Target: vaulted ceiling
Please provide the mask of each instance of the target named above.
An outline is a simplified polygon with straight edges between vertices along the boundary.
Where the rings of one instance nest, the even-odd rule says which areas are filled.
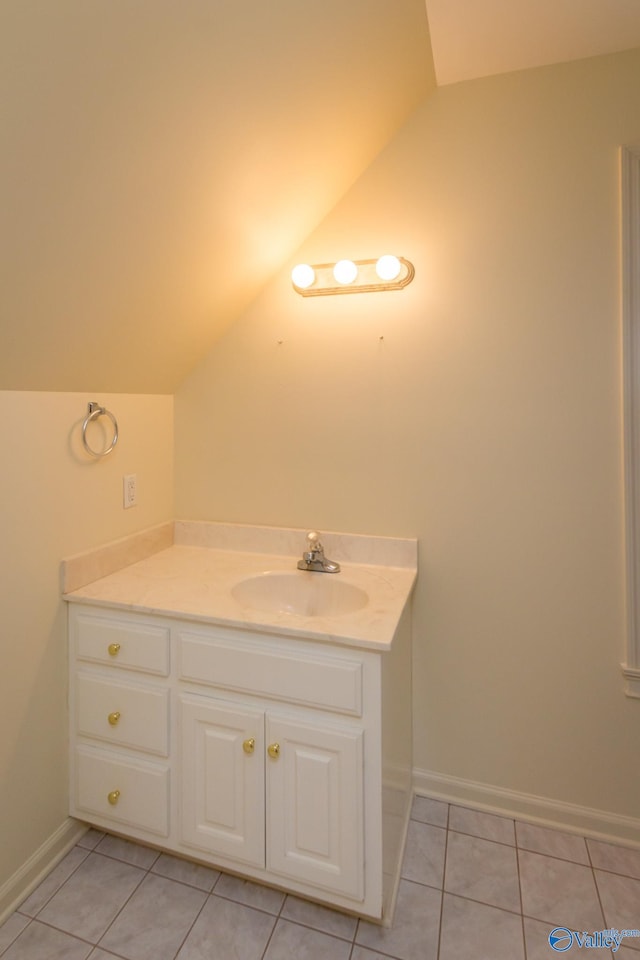
[[[636,0],[426,0],[437,81],[441,85],[485,76],[615,52],[640,46],[640,3]]]
[[[2,108],[0,164],[0,389],[170,392],[335,203],[428,92],[432,84],[425,0],[137,0],[4,0],[0,5],[0,101]]]
[[[445,0],[403,0],[120,0],[2,0],[0,18],[0,389],[170,392],[328,212],[423,99],[439,84],[640,45],[639,0]]]

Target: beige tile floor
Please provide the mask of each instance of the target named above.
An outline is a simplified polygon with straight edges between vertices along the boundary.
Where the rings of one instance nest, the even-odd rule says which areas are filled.
[[[591,934],[608,929],[640,929],[640,850],[579,837],[418,796],[414,802],[394,924],[389,930],[303,900],[91,830],[0,928],[1,960],[321,960],[536,960],[564,955],[640,960],[640,937],[627,937],[618,951],[558,941],[567,951],[552,950],[548,934],[557,926]]]

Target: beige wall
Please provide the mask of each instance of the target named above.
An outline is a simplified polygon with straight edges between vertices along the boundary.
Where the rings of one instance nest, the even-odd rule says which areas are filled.
[[[640,138],[639,52],[450,86],[430,97],[299,252],[311,262],[396,252],[415,262],[417,278],[404,292],[306,300],[294,294],[283,272],[186,381],[176,395],[177,516],[419,536],[421,569],[415,604],[414,665],[415,764],[424,770],[628,816],[638,815],[640,704],[624,697],[620,667],[624,631],[618,215],[618,146]]]
[[[2,562],[0,589],[2,668],[0,672],[2,731],[0,742],[1,817],[0,888],[64,822],[68,812],[67,741],[66,610],[60,596],[60,559],[173,517],[173,397],[165,396],[102,395],[0,392],[0,449],[3,453],[0,474],[0,555]],[[115,414],[121,435],[115,450],[101,462],[92,461],[81,451],[80,428],[89,399],[96,399]],[[139,504],[125,512],[122,505],[122,475],[137,472]]]

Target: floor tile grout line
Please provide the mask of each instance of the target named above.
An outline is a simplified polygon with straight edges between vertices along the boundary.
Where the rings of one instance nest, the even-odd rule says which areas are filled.
[[[14,912],[18,913],[22,916],[29,917],[30,920],[36,919],[39,915],[57,894],[69,881],[88,858],[92,851],[86,850],[86,848],[80,848],[86,851],[86,855],[76,866],[71,872],[55,889],[31,918],[28,914],[20,913],[20,907],[29,900],[57,867],[64,862],[65,856],[54,868],[28,896],[24,898],[20,905]],[[71,853],[75,846],[68,852]]]
[[[522,917],[527,916],[519,910],[511,909],[483,900],[480,900],[475,898],[443,889],[443,893],[450,897],[470,903],[489,908],[509,915],[513,917]],[[531,917],[530,919],[540,919]]]
[[[0,957],[4,956],[9,949],[14,945],[19,938],[28,928],[35,920],[32,918],[26,917],[26,915],[20,915],[24,916],[27,921],[26,925],[25,925],[7,945],[7,946],[0,951]]]
[[[207,893],[204,891],[199,891],[205,893],[205,898],[202,904],[180,943],[174,955],[173,960],[176,960],[184,946],[186,941],[190,935],[201,914],[212,895],[215,886],[220,878],[221,873],[213,885],[212,889]]]
[[[541,851],[539,850],[535,850],[525,846],[517,846],[518,852],[531,853],[540,856],[546,857],[566,863],[571,863],[580,866],[590,867],[590,864],[575,859]]]
[[[285,894],[282,901],[277,915],[270,914],[274,919],[273,925],[263,952],[261,956],[261,960],[265,958],[279,921],[281,918],[283,909],[287,899],[288,894]]]
[[[586,843],[590,866],[593,881],[602,915],[604,925],[608,923],[597,878],[597,873],[592,860],[591,853],[588,847]]]
[[[443,859],[442,879],[440,893],[440,908],[439,915],[438,938],[436,954],[436,960],[439,960],[441,949],[443,924],[444,910],[444,902],[445,890],[447,857],[449,837],[449,829],[451,804],[447,804],[445,838],[445,845]]]
[[[276,915],[271,914],[277,921],[282,920],[283,922],[292,924],[314,932],[319,933],[345,943],[352,944],[355,942],[355,933],[353,938],[347,937],[313,925],[308,922],[303,921],[284,916],[280,914]],[[340,913],[339,910],[334,912]]]
[[[440,891],[448,895],[483,906],[486,906],[516,916],[520,916],[523,911],[499,905],[464,894],[459,893],[445,889],[444,880],[442,886],[425,883],[418,880],[402,877],[405,882],[410,883],[433,890]]]
[[[585,863],[574,858],[556,853],[545,852],[538,849],[534,849],[527,845],[517,841],[517,835],[514,843],[512,843],[492,837],[481,836],[479,833],[474,833],[459,829],[449,828],[450,832],[491,843],[510,848],[514,848],[520,851],[550,858],[564,862],[573,863],[582,866],[590,866],[590,863]],[[632,875],[628,874],[622,874],[614,870],[609,870],[605,872],[610,872],[622,876],[629,876],[634,879]],[[519,821],[513,821],[515,826]]]
[[[389,954],[384,949],[379,946],[375,947],[375,948],[354,942],[352,949],[352,954],[355,949],[359,947],[369,952],[373,951],[377,955],[384,958],[384,960],[401,960],[403,959],[396,954]],[[639,960],[640,960],[640,953],[639,955]]]
[[[263,951],[261,955],[261,960],[265,958],[275,932],[278,923],[279,917],[275,917],[272,915],[274,921],[266,943]]]
[[[273,920],[273,926],[263,953],[260,960],[263,960],[278,922],[281,918],[282,912],[288,895],[285,894],[279,909],[276,914],[221,893],[215,893],[215,889],[219,882],[223,876],[235,876],[219,870],[219,875],[209,892],[200,890],[206,894],[205,900],[203,904],[181,943],[173,959],[176,960],[194,926],[207,903],[212,897],[216,897],[217,899],[232,903],[244,908],[253,910],[266,916]]]
[[[155,871],[151,868],[149,872],[152,876],[178,883],[192,890],[198,891],[207,895],[211,893],[216,884],[214,883],[211,889],[208,889],[186,880],[178,879],[176,877]]]
[[[356,923],[353,942],[351,952],[352,955],[355,950],[357,943],[357,939],[360,926],[361,922],[361,918],[358,918]]]
[[[209,895],[210,896],[214,896],[218,899],[237,904],[237,905],[245,907],[254,911],[276,919],[280,919],[280,913],[274,913],[261,907],[256,906],[237,899],[225,894],[215,894],[213,889]]]
[[[100,950],[103,953],[110,958],[114,957],[114,960],[126,960],[128,959],[121,954],[115,953],[112,951],[100,946],[96,945],[92,945],[91,953],[88,956],[87,960],[91,960],[92,956],[94,955],[96,950]]]
[[[107,835],[105,831],[102,831],[92,827],[89,827],[76,842],[75,846],[86,850],[91,853]],[[93,829],[98,835],[94,840],[92,845],[87,842],[87,838]]]
[[[93,850],[89,852],[96,853],[109,859],[124,863],[150,872],[153,867],[161,857],[162,851],[138,841],[125,840],[125,843],[134,845],[141,849],[149,851],[156,854],[153,860],[148,866],[144,866],[122,856],[119,856],[112,852],[103,851],[99,850],[100,844],[106,839],[111,837],[114,839],[123,839],[114,834],[105,834]]]
[[[527,947],[525,927],[524,906],[522,887],[522,880],[520,868],[520,849],[517,842],[517,821],[514,819],[513,823],[514,827],[514,837],[516,841],[515,850],[517,871],[520,909],[521,928],[522,934],[523,954],[524,960],[527,960]]]
[[[513,843],[491,837],[482,836],[478,833],[449,826],[449,829],[456,833],[481,839],[507,846],[515,846],[520,850],[584,866],[589,866],[591,862],[589,841],[594,839],[584,835],[567,831],[555,826],[543,826],[537,823],[506,816],[502,814],[494,813],[471,807],[467,807],[463,804],[452,803],[448,806],[467,810],[503,820],[511,820],[515,826],[515,842]],[[523,826],[533,826],[554,833],[583,840],[589,857],[589,863],[564,855],[537,850],[518,840],[518,833],[517,828],[519,824]],[[635,851],[640,849],[636,846],[612,841],[596,839],[596,841],[625,850]],[[640,880],[640,878],[628,873],[623,873],[609,868],[605,871],[618,875]],[[433,826],[443,826],[424,819],[416,822],[428,823]],[[415,794],[425,799],[431,799],[425,794]],[[602,869],[597,866],[593,869]]]
[[[491,837],[482,836],[477,833],[473,833],[466,831],[453,828],[449,828],[450,832],[464,836],[472,837],[475,839],[483,840],[489,843],[494,843],[498,845],[510,848],[517,846],[515,842],[511,843]]]
[[[631,880],[635,881],[640,883],[640,877],[625,873],[621,873],[617,871],[601,867],[595,865],[591,867],[593,868],[594,874],[598,872],[601,873],[605,873],[614,876],[620,877],[624,879]]]
[[[143,871],[143,875],[132,890],[107,926],[100,935],[99,939],[96,941],[95,946],[98,946],[107,933],[111,928],[134,895],[138,890],[150,872],[150,868],[152,864],[147,868],[143,868],[138,865],[130,863],[127,864]],[[119,862],[128,862],[119,860]],[[119,859],[117,858],[109,858],[112,859]]]
[[[72,939],[89,947],[92,951],[99,947],[98,944],[84,937],[57,926],[51,922],[37,918],[32,918],[29,923],[12,942],[11,946],[24,934],[28,927],[34,924],[38,924]],[[1,958],[6,953],[7,947],[0,955]]]

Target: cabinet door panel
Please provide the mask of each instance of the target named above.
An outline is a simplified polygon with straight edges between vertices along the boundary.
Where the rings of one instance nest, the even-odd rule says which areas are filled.
[[[277,744],[276,756],[267,760],[267,800],[268,812],[267,867],[274,872],[360,900],[364,898],[362,730],[318,726],[269,715],[267,719],[267,744]]]
[[[264,717],[262,711],[242,706],[236,708],[205,698],[184,696],[181,701],[181,806],[182,839],[191,846],[257,866],[264,866]]]

